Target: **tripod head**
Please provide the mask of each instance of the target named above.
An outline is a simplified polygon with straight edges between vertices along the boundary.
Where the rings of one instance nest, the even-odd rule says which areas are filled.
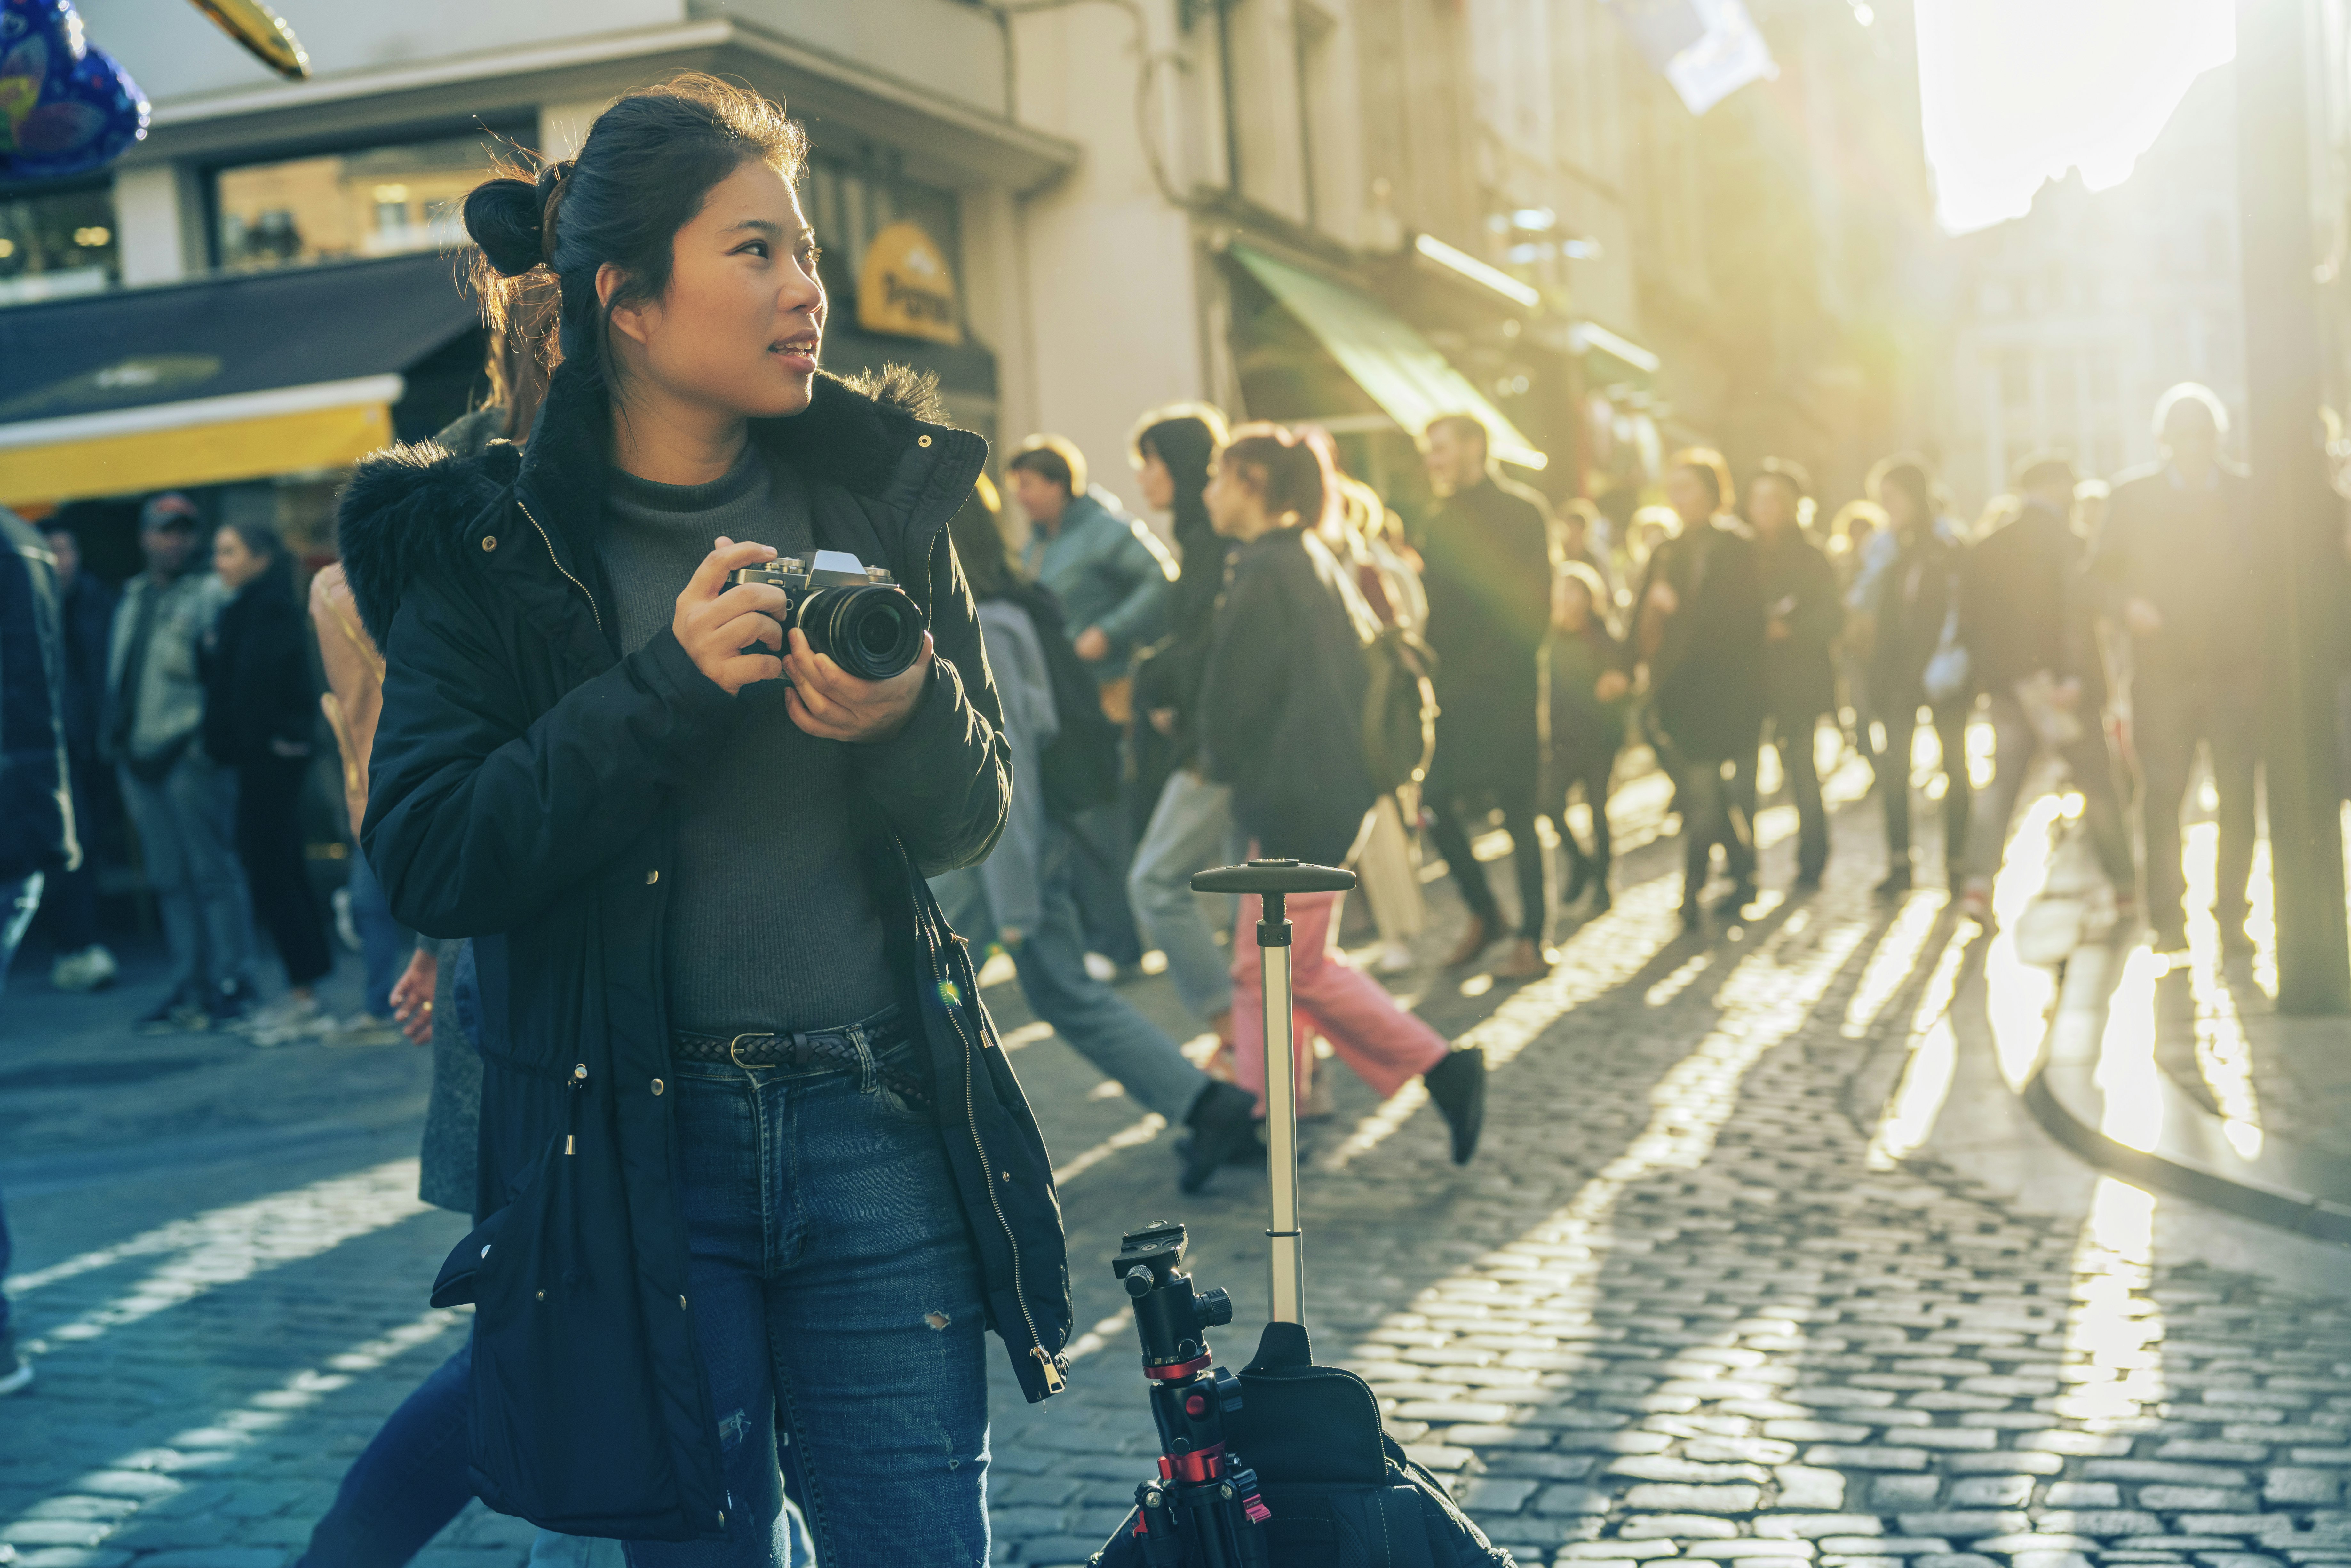
[[[1229,1296],[1222,1288],[1196,1293],[1191,1279],[1180,1271],[1189,1240],[1183,1224],[1165,1222],[1126,1235],[1112,1267],[1132,1298],[1143,1346],[1145,1376],[1160,1382],[1185,1377],[1207,1363],[1211,1354],[1204,1331],[1231,1322],[1233,1311]]]

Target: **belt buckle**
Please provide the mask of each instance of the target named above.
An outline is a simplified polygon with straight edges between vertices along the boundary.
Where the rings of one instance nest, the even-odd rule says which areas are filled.
[[[750,1031],[737,1036],[730,1040],[727,1046],[729,1060],[741,1071],[751,1071],[776,1065],[772,1063],[751,1064],[741,1061],[738,1052],[741,1040],[754,1038],[773,1039],[774,1035]]]

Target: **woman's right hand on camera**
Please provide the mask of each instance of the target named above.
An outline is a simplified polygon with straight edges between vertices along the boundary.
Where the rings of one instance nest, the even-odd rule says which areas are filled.
[[[699,670],[731,695],[751,684],[781,676],[783,630],[778,617],[788,603],[783,590],[768,584],[728,585],[733,571],[773,559],[778,551],[765,545],[720,538],[677,599],[672,629],[678,643]],[[742,652],[756,643],[778,651],[775,654]]]

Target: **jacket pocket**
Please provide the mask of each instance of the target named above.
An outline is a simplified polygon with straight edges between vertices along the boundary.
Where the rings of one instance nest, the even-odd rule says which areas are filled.
[[[489,1506],[548,1529],[581,1536],[681,1541],[719,1537],[726,1496],[705,1400],[681,1402],[662,1385],[663,1367],[675,1372],[680,1341],[690,1335],[684,1297],[659,1291],[641,1277],[628,1234],[617,1166],[590,1125],[557,1135],[531,1166],[509,1205],[478,1227],[446,1264],[435,1294],[470,1291],[475,1307],[469,1463],[479,1493]]]

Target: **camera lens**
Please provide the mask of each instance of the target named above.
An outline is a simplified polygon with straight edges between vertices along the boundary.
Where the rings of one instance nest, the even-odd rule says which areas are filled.
[[[868,584],[820,590],[811,594],[799,610],[799,622],[813,650],[827,654],[847,673],[867,680],[889,679],[909,668],[919,654],[924,626],[921,613],[904,591],[892,585]]]

